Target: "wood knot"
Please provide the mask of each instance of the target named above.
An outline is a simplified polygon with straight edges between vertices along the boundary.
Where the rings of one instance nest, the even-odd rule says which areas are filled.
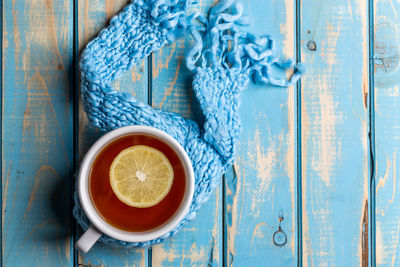
[[[280,211],[278,221],[279,221],[279,225],[278,229],[273,235],[273,242],[275,246],[282,247],[287,243],[287,237],[286,233],[282,230],[281,226],[283,219],[284,221],[283,213],[284,212]]]
[[[317,45],[315,41],[313,40],[311,40],[307,42],[307,48],[311,51],[316,51],[317,49]]]
[[[390,87],[398,83],[400,76],[400,49],[399,47],[400,39],[397,33],[398,31],[397,26],[389,21],[385,20],[377,23],[375,28],[374,45],[374,59],[373,57],[375,80],[375,85],[381,88]]]

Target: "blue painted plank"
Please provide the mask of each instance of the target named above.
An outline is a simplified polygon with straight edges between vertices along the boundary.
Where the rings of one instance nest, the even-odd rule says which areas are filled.
[[[334,1],[302,0],[301,5],[301,49],[302,61],[307,65],[307,73],[301,81],[302,175],[302,184],[303,266],[368,266],[369,184],[368,95],[369,91],[368,26],[368,11],[367,0]]]
[[[400,26],[400,19],[398,16],[398,12],[400,5],[399,1],[389,1],[375,0],[374,5],[374,68],[375,115],[375,155],[376,181],[375,186],[376,196],[376,262],[377,266],[400,266],[399,236],[400,230],[399,226],[400,214],[400,196],[397,192],[400,185],[400,181],[397,166],[400,166],[400,116],[398,111],[400,108],[400,93],[399,89],[400,81],[400,50],[399,46],[400,40],[400,36],[398,30]]]
[[[125,0],[85,0],[83,1],[78,1],[78,30],[79,50],[82,51],[84,47],[103,27],[107,25],[109,19],[116,14],[126,5],[131,1]],[[148,249],[128,249],[114,248],[97,242],[94,247],[85,255],[78,254],[78,264],[92,266],[148,266]],[[125,92],[131,93],[143,101],[147,102],[148,97],[147,60],[143,60],[140,65],[134,67],[118,80],[114,82],[113,86],[118,89]],[[79,130],[78,134],[79,156],[79,161],[81,160],[88,149],[102,134],[96,129],[88,124],[86,116],[83,110],[81,101],[79,104]],[[79,226],[77,226],[78,231],[77,233],[78,237],[82,232]]]
[[[3,65],[2,74],[3,78],[2,151],[2,265],[10,266],[72,266],[73,258],[70,210],[71,210],[71,173],[73,161],[73,131],[71,92],[69,76],[72,60],[72,1],[67,0],[47,1],[21,1],[3,1]]]
[[[260,85],[256,85],[251,83],[247,91],[242,92],[241,107],[240,111],[242,126],[242,134],[239,141],[237,155],[233,171],[226,175],[225,201],[226,241],[226,250],[225,255],[227,266],[297,266],[296,227],[296,121],[296,95],[294,87],[282,88]],[[244,2],[246,10],[255,23],[248,30],[257,34],[270,34],[277,42],[277,56],[294,58],[296,46],[295,35],[295,1],[276,1],[262,0],[257,2],[248,0]],[[274,244],[273,235],[279,229],[280,217],[282,230],[286,234],[287,242],[281,246]]]
[[[164,243],[153,247],[152,252],[152,262],[154,266],[222,266],[222,198],[221,185],[216,191],[209,200],[198,212],[195,220],[187,225],[175,236]],[[187,36],[153,54],[152,59],[152,102],[153,106],[176,112],[183,116],[197,120],[199,119],[201,112],[195,104],[194,97],[191,87],[191,79],[192,75],[186,67],[184,56],[192,44],[191,38]],[[202,0],[197,7],[193,7],[192,10],[202,11],[204,13],[211,7],[214,2],[213,0]]]

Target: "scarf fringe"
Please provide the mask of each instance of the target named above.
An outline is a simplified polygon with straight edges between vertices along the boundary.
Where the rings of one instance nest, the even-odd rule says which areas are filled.
[[[208,18],[196,13],[190,16],[191,22],[188,28],[196,43],[189,52],[186,58],[187,67],[193,71],[197,68],[205,68],[211,66],[227,69],[235,70],[239,72],[248,74],[254,82],[274,85],[279,86],[289,86],[294,84],[305,70],[301,64],[297,64],[292,60],[282,60],[274,56],[275,45],[274,41],[269,35],[259,36],[240,30],[240,26],[250,25],[250,19],[243,15],[243,5],[240,3],[233,3],[233,0],[223,0],[213,7],[209,13]],[[284,71],[293,69],[293,73],[289,79],[277,77],[273,73],[273,68],[278,68]]]

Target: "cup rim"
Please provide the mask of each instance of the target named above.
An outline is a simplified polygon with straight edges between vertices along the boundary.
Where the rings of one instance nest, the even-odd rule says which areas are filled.
[[[78,177],[78,196],[83,210],[90,221],[99,231],[109,236],[122,241],[129,242],[146,242],[163,236],[175,228],[188,212],[193,198],[194,190],[194,172],[191,160],[181,145],[173,137],[166,133],[153,127],[140,125],[127,126],[116,129],[109,132],[104,135],[94,143],[86,154],[80,166]],[[171,147],[180,158],[184,166],[186,181],[186,187],[184,196],[181,204],[175,215],[162,225],[154,229],[141,232],[130,232],[119,229],[107,223],[96,210],[90,196],[89,187],[89,177],[91,165],[100,151],[109,143],[119,137],[133,133],[146,134],[160,139]]]

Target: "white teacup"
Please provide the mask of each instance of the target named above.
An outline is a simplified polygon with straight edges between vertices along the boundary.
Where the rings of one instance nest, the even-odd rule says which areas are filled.
[[[193,197],[194,189],[194,176],[193,167],[187,154],[178,142],[172,137],[166,133],[155,128],[146,126],[127,126],[111,131],[100,138],[89,150],[83,160],[79,171],[78,184],[78,194],[81,205],[86,215],[92,224],[89,228],[80,238],[75,245],[77,249],[85,253],[93,246],[103,233],[118,240],[129,242],[143,242],[158,238],[169,232],[184,218],[188,211]],[[97,211],[91,199],[89,188],[89,178],[91,167],[97,156],[107,144],[119,138],[131,134],[142,134],[151,136],[162,141],[174,150],[180,159],[184,168],[186,183],[184,196],[180,206],[173,216],[166,222],[158,227],[144,232],[130,232],[119,229],[107,223]]]

